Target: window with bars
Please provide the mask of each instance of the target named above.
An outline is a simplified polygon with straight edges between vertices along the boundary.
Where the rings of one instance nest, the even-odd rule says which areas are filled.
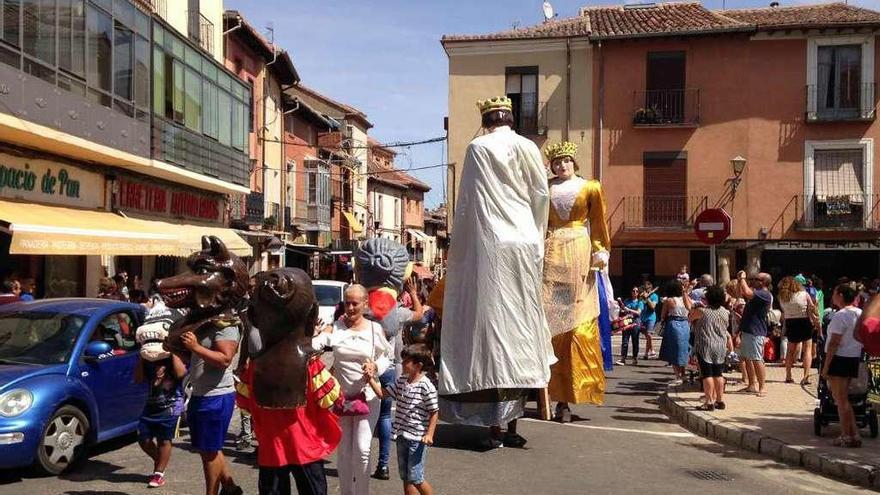
[[[866,202],[870,202],[865,193],[865,160],[863,148],[852,149],[831,149],[814,151],[814,193],[812,214],[815,226],[822,227],[861,226]]]

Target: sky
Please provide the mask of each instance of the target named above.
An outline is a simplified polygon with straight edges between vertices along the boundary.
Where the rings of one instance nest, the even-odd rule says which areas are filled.
[[[276,45],[288,51],[304,84],[332,98],[362,110],[374,126],[368,133],[381,142],[408,142],[445,136],[442,119],[447,115],[447,58],[439,40],[443,34],[468,34],[493,32],[540,23],[543,19],[541,0],[224,0],[224,8],[239,10],[251,24],[268,35],[267,27],[273,26]],[[396,167],[403,170],[441,165],[447,160],[443,142],[397,149]],[[408,172],[432,187],[425,200],[427,208],[445,202],[445,176],[443,166]],[[559,18],[576,16],[580,7],[624,3],[624,1],[592,0],[550,0]],[[711,9],[757,7],[767,6],[770,0],[704,0],[702,4]],[[880,10],[880,0],[850,0],[851,4]],[[820,3],[824,0],[779,0],[782,6]]]

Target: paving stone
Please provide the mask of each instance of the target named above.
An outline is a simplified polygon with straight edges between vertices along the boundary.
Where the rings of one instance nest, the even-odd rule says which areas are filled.
[[[795,466],[802,466],[802,457],[804,449],[798,446],[787,445],[783,445],[780,452],[782,461],[788,464]]]
[[[839,461],[843,465],[844,473],[843,479],[849,482],[863,486],[871,486],[876,473],[876,469],[875,467],[856,462],[848,461]]]
[[[826,475],[840,479],[844,479],[844,463],[837,459],[821,456],[821,472]]]
[[[781,451],[784,444],[780,441],[776,439],[769,437],[764,437],[760,443],[759,449],[760,453],[771,457],[775,459],[781,458]]]
[[[759,452],[760,447],[760,443],[764,435],[760,433],[753,431],[748,431],[743,433],[741,447],[754,452]]]

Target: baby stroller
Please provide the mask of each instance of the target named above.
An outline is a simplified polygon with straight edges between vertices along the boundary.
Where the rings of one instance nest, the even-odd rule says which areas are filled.
[[[854,411],[857,427],[862,428],[869,427],[870,438],[878,438],[878,416],[874,406],[868,399],[869,393],[877,393],[880,389],[880,384],[877,377],[872,373],[869,360],[864,360],[860,369],[859,378],[852,380],[849,393],[849,399]],[[826,381],[820,375],[818,383],[818,406],[814,410],[814,432],[816,436],[822,436],[822,428],[834,422],[840,422],[836,404]],[[825,358],[824,345],[820,342],[818,352],[819,370],[823,367]]]

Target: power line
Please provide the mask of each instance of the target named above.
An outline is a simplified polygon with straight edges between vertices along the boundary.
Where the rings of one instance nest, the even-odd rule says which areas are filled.
[[[387,143],[369,144],[365,146],[357,146],[351,145],[347,146],[337,145],[319,145],[314,147],[320,148],[337,150],[350,149],[363,149],[408,147],[429,144],[445,141],[447,138],[445,136],[415,141],[408,141]],[[287,144],[303,146],[303,144],[282,139],[257,137],[258,141],[273,143]]]

